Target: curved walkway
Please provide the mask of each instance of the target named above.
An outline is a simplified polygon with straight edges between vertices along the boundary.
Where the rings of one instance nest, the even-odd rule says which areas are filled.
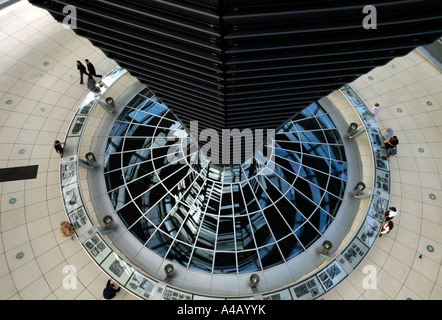
[[[53,141],[64,137],[75,110],[87,93],[86,85],[79,85],[79,75],[74,62],[88,58],[100,73],[105,73],[117,65],[87,40],[77,37],[71,29],[65,29],[46,12],[32,6],[25,0],[0,11],[0,168],[38,165],[37,178],[0,183],[1,198],[0,205],[0,300],[15,299],[35,299],[88,300],[103,299],[102,294],[107,278],[84,251],[76,239],[61,238],[57,227],[65,217],[59,186],[59,157],[52,148]],[[390,204],[400,208],[392,233],[377,240],[374,248],[356,271],[323,299],[442,299],[442,277],[441,273],[442,245],[442,73],[416,50],[407,56],[395,59],[386,66],[374,70],[351,84],[368,106],[378,102],[383,106],[378,116],[380,127],[391,126],[400,140],[398,155],[391,159],[392,184]],[[376,274],[376,289],[363,289],[368,277]],[[122,290],[115,299],[138,299]],[[75,288],[66,289],[62,286],[64,279]],[[370,266],[371,273],[365,272],[364,266]],[[434,253],[427,250],[428,244],[434,248]],[[69,278],[75,272],[76,282]]]

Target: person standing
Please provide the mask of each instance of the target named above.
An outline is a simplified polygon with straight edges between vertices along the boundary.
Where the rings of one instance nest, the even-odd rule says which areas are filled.
[[[96,86],[96,82],[92,75],[89,75],[88,80],[88,84],[87,82],[88,88],[91,92],[97,93]]]
[[[388,221],[383,224],[382,223],[381,229],[382,230],[378,231],[380,237],[384,234],[389,234],[393,228],[394,226],[393,222],[392,221]]]
[[[89,74],[96,77],[102,78],[102,75],[97,75],[96,72],[94,65],[87,59],[85,59],[85,60]]]
[[[119,285],[114,283],[113,282],[111,277],[107,282],[106,285],[105,289],[103,291],[103,298],[107,299],[111,299],[115,297],[116,295],[120,290],[121,289]]]
[[[72,224],[67,221],[62,221],[60,224],[59,230],[62,237],[71,237],[72,241],[74,238],[74,229],[72,225]]]
[[[86,70],[86,68],[81,62],[77,60],[77,69],[79,70],[80,74],[80,84],[81,84],[85,83],[83,81],[83,74],[87,74],[85,75],[89,76],[89,74]]]
[[[398,213],[398,209],[395,207],[389,207],[388,211],[386,211],[384,218],[385,221],[387,222],[393,219]]]
[[[379,131],[381,132],[385,130],[386,130],[385,134],[383,136],[385,140],[392,137],[394,134],[394,132],[392,128],[390,127],[385,127]]]
[[[394,135],[390,138],[388,138],[384,141],[385,145],[385,149],[387,150],[398,145],[399,144],[399,140],[398,140],[397,136]]]
[[[375,117],[376,117],[376,116],[379,112],[381,108],[381,107],[379,103],[375,103],[371,110],[372,116]]]
[[[63,151],[64,149],[62,145],[64,145],[64,142],[60,142],[59,140],[55,140],[54,144],[54,148],[59,155],[61,159],[63,155]]]

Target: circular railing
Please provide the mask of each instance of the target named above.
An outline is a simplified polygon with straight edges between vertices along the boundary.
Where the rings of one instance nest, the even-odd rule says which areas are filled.
[[[94,165],[93,154],[86,156],[87,161],[80,158],[80,146],[82,142],[82,136],[89,118],[96,106],[101,104],[107,111],[112,112],[112,101],[102,99],[106,92],[127,72],[122,67],[116,67],[100,80],[101,94],[89,93],[76,111],[65,138],[65,150],[60,165],[60,176],[61,192],[67,217],[74,226],[76,234],[85,251],[100,268],[128,291],[142,299],[181,299],[186,300],[215,298],[210,295],[203,295],[180,289],[168,283],[174,265],[167,265],[164,270],[166,278],[162,281],[156,279],[135,267],[104,238],[111,228],[112,219],[103,222],[103,226],[92,218],[84,202],[79,179],[79,166],[91,169]],[[363,102],[349,86],[343,86],[340,92],[357,113],[361,124],[354,127],[350,126],[349,134],[345,139],[352,139],[361,134],[367,135],[373,160],[374,178],[372,190],[358,190],[358,184],[351,194],[357,198],[370,198],[368,208],[364,213],[360,225],[355,233],[343,248],[332,253],[325,241],[319,253],[327,264],[318,268],[294,284],[290,284],[279,290],[274,290],[263,293],[259,293],[259,276],[253,274],[250,278],[250,294],[243,294],[240,298],[261,299],[316,299],[327,293],[351,274],[359,265],[371,250],[378,235],[377,231],[380,227],[385,213],[388,207],[390,186],[390,171],[380,132],[376,122]]]

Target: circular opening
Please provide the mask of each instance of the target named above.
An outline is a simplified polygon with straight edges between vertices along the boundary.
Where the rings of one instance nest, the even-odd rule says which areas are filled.
[[[122,111],[111,129],[104,157],[104,174],[108,194],[117,215],[129,231],[152,253],[167,261],[175,263],[186,269],[214,274],[241,274],[267,270],[287,262],[304,252],[320,239],[332,224],[344,198],[347,181],[347,160],[343,141],[331,118],[321,105],[314,103],[295,116],[274,135],[271,145],[240,164],[218,164],[202,152],[194,151],[195,157],[190,157],[194,142],[166,107],[146,97],[139,93]],[[183,158],[177,160],[172,156],[178,151]],[[207,140],[200,137],[201,144]]]

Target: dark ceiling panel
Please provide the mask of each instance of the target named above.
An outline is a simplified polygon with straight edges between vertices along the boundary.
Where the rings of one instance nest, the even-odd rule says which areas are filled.
[[[191,121],[199,120],[199,130],[212,129],[277,128],[300,110],[376,67],[384,65],[394,58],[408,53],[418,46],[432,43],[442,35],[442,0],[395,0],[387,1],[373,0],[369,4],[375,6],[377,13],[377,28],[366,30],[362,24],[364,17],[363,8],[368,2],[358,0],[345,2],[336,0],[312,1],[272,0],[184,0],[180,1],[128,0],[89,1],[73,0],[28,0],[33,4],[49,11],[56,20],[62,22],[65,17],[62,10],[66,4],[77,7],[77,34],[86,38],[150,88],[174,113],[187,127]]]

